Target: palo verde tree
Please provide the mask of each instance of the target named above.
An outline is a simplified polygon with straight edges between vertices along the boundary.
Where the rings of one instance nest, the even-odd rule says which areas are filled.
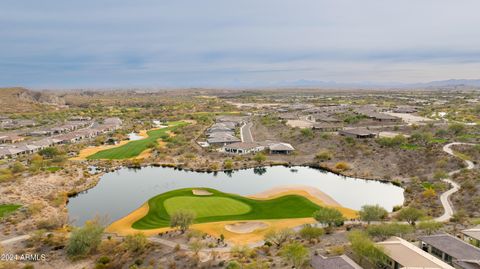
[[[423,218],[424,214],[422,210],[412,207],[405,207],[398,212],[397,217],[400,220],[405,221],[410,224],[410,225],[415,226],[417,220],[418,221],[422,216]]]
[[[365,221],[369,224],[373,221],[380,221],[385,219],[388,215],[388,211],[382,207],[378,205],[364,205],[359,212],[360,220]]]
[[[193,222],[196,217],[196,213],[190,210],[179,210],[175,212],[170,216],[170,227],[175,228],[173,227],[178,227],[183,234],[189,227]]]
[[[325,207],[321,207],[320,209],[313,213],[313,217],[316,221],[329,228],[331,228],[335,226],[339,226],[343,225],[344,220],[345,220],[342,214],[338,209]]]

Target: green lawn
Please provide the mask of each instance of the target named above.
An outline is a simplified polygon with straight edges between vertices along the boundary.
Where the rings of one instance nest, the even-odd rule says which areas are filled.
[[[12,212],[16,210],[21,207],[20,205],[8,204],[3,204],[5,205],[0,205],[0,218],[2,218],[7,215],[7,214]]]
[[[194,223],[203,223],[219,221],[240,220],[275,219],[298,218],[311,217],[313,213],[321,207],[302,196],[296,195],[288,195],[268,200],[257,200],[248,198],[238,195],[225,193],[212,189],[205,189],[213,194],[209,196],[195,196],[192,192],[193,188],[186,188],[163,193],[152,198],[148,201],[149,207],[149,211],[146,216],[135,222],[131,228],[144,230],[165,227],[169,227],[170,221],[170,214],[180,209],[188,209],[196,212],[197,217]]]
[[[198,218],[204,217],[217,216],[238,215],[248,213],[251,209],[249,205],[237,200],[225,197],[202,197],[180,196],[169,198],[164,201],[164,205],[168,214],[170,215],[180,209],[186,209],[193,210]]]
[[[164,139],[168,137],[167,131],[172,131],[180,126],[188,124],[188,123],[181,121],[177,122],[172,122],[168,123],[168,127],[155,130],[147,131],[148,138],[143,139],[130,142],[122,146],[106,150],[100,151],[92,155],[87,157],[87,159],[126,159],[138,156],[140,154],[151,146],[157,144],[157,139]]]

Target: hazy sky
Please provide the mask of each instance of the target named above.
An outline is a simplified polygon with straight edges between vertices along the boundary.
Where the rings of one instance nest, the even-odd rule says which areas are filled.
[[[27,0],[1,0],[0,5],[0,86],[53,87],[71,87],[150,86],[155,87],[276,85],[291,81],[304,80],[351,82],[414,82],[460,78],[480,78],[480,0],[290,0],[243,0],[239,1],[219,0],[164,1],[156,0],[114,0],[110,1],[90,0],[75,1]]]

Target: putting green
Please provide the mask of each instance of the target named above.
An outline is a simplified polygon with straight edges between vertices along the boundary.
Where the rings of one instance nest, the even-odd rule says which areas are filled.
[[[213,194],[208,196],[197,196],[192,193],[192,190],[200,188],[188,188],[170,191],[156,196],[148,200],[148,213],[144,216],[133,223],[131,227],[135,229],[146,230],[167,227],[170,225],[170,215],[177,210],[182,209],[188,209],[196,212],[197,215],[194,223],[204,223],[221,221],[242,220],[255,220],[305,218],[312,217],[313,213],[318,210],[321,206],[300,195],[287,195],[266,200],[258,200],[249,198],[234,194],[225,193],[212,189],[203,188]]]
[[[190,210],[195,212],[197,218],[216,216],[238,215],[247,213],[251,210],[250,206],[244,203],[230,198],[224,197],[197,197],[179,196],[164,200],[164,205],[168,214],[171,215],[175,212],[179,210]]]

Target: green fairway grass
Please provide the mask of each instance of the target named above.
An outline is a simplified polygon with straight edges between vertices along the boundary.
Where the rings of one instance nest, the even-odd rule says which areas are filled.
[[[164,201],[164,205],[168,214],[170,215],[175,212],[181,209],[187,209],[191,210],[195,212],[197,218],[215,216],[238,215],[248,213],[251,209],[249,205],[237,200],[225,197],[200,197],[180,196],[169,198]]]
[[[0,218],[2,218],[7,215],[7,214],[12,212],[16,210],[21,207],[20,205],[8,204],[3,204],[5,205],[0,205]]]
[[[168,123],[168,127],[155,130],[148,131],[147,133],[148,137],[140,140],[132,141],[122,146],[105,150],[100,151],[94,154],[87,157],[87,159],[125,159],[132,158],[137,156],[147,149],[152,145],[156,145],[158,139],[164,139],[168,137],[167,132],[175,129],[188,123],[180,121],[178,122],[172,122]]]
[[[193,188],[187,188],[167,192],[156,196],[152,198],[148,201],[149,211],[144,217],[133,223],[132,228],[137,229],[145,230],[165,227],[169,227],[170,221],[170,215],[177,210],[183,209],[195,211],[196,215],[195,223],[203,223],[219,221],[242,220],[276,219],[299,218],[312,217],[313,213],[321,207],[303,196],[295,195],[289,195],[267,200],[257,200],[248,198],[238,195],[225,193],[212,189],[205,189],[213,194],[207,197],[197,196],[192,193]]]

